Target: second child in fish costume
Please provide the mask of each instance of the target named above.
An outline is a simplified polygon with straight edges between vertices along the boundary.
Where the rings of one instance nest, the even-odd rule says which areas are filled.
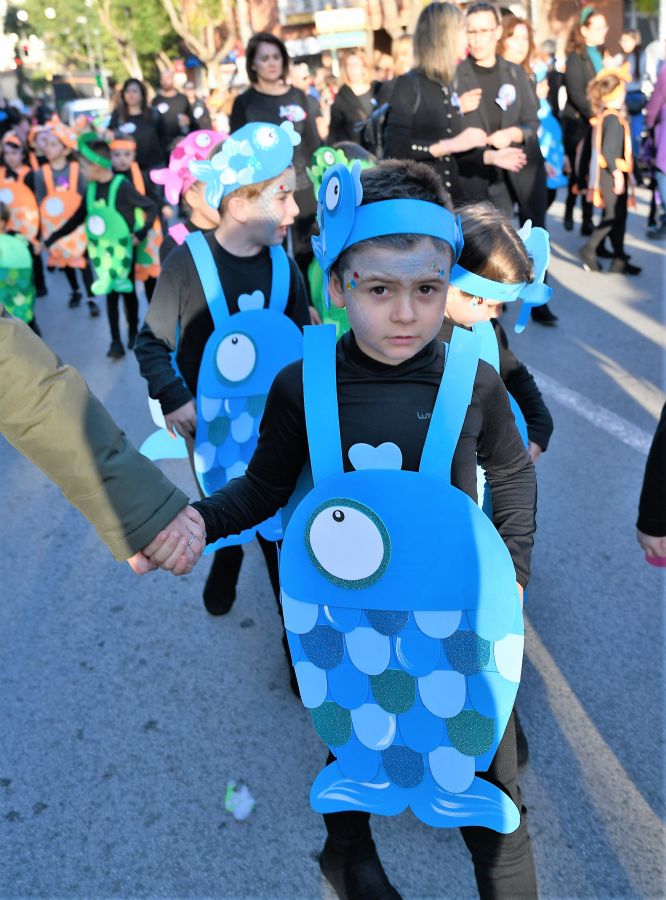
[[[289,361],[300,358],[302,351],[301,328],[310,321],[306,290],[298,268],[281,247],[287,231],[297,213],[294,194],[293,149],[299,138],[290,122],[281,126],[254,122],[232,134],[210,160],[190,162],[191,173],[205,185],[205,199],[212,209],[219,210],[220,220],[215,231],[190,233],[182,246],[173,248],[167,257],[135,351],[151,397],[159,401],[169,429],[181,434],[191,445],[194,472],[204,495],[243,472],[255,447],[266,395],[276,372]],[[238,575],[243,557],[242,545],[257,535],[276,595],[278,591],[276,540],[281,536],[280,523],[274,520],[233,536],[216,552],[204,591],[204,604],[211,615],[227,613],[235,600]],[[174,368],[171,355],[175,350],[178,372]]]

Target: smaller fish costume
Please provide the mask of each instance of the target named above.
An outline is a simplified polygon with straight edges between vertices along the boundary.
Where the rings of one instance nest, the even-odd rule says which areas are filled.
[[[190,169],[190,163],[194,161],[202,161],[207,159],[213,147],[227,139],[228,135],[224,132],[205,130],[196,130],[178,142],[171,152],[168,167],[164,168],[151,170],[150,177],[153,182],[164,187],[166,199],[170,204],[177,205],[180,198],[197,180]]]
[[[77,189],[79,170],[79,163],[73,160],[69,164],[69,182],[68,187],[56,186],[54,179],[54,171],[48,163],[41,167],[46,189],[45,195],[40,205],[40,214],[42,238],[45,239],[58,230],[73,216],[82,201]],[[85,268],[87,264],[85,257],[87,240],[85,226],[81,225],[72,232],[54,243],[48,250],[47,265],[58,268]]]
[[[259,423],[263,414],[267,393],[277,372],[302,356],[302,334],[297,325],[284,314],[290,290],[290,263],[282,246],[271,246],[272,282],[268,303],[260,290],[250,290],[238,298],[239,313],[231,314],[211,251],[202,232],[193,232],[185,241],[194,261],[215,327],[205,346],[197,383],[197,425],[194,456],[195,471],[203,492],[208,496],[231,479],[243,475],[257,444]],[[262,182],[276,177],[292,164],[293,148],[301,140],[290,122],[279,126],[266,123],[250,123],[231,135],[210,161],[194,161],[189,165],[194,175],[206,184],[206,200],[212,208],[218,208],[223,198],[243,185]],[[276,541],[282,537],[281,520],[278,515],[262,525],[208,546],[207,551],[251,541],[257,531],[267,540]]]
[[[97,198],[97,182],[90,182],[87,187],[85,200],[87,212],[85,227],[88,240],[88,252],[95,269],[97,277],[92,286],[92,292],[98,296],[114,291],[121,293],[130,293],[135,288],[131,279],[133,262],[132,233],[127,223],[116,207],[117,193],[125,179],[125,175],[115,175],[109,185],[108,199]],[[98,140],[95,133],[86,133],[79,137],[79,150],[81,154],[94,163],[110,170],[112,168],[111,161],[95,153],[90,147],[90,143]]]
[[[468,271],[458,263],[453,266],[449,282],[470,295],[505,303],[521,301],[521,307],[514,330],[520,334],[529,322],[531,308],[547,303],[552,295],[552,290],[544,281],[550,258],[549,236],[547,231],[538,227],[532,228],[531,221],[527,220],[518,233],[534,265],[535,281],[509,284],[495,281]],[[481,340],[480,357],[499,373],[500,369],[499,347],[496,334],[490,321],[474,323],[472,330]],[[489,516],[493,515],[490,496],[482,466],[477,467],[477,491],[480,505]],[[520,434],[526,447],[528,443],[527,426],[523,413],[513,396],[509,394],[510,405]]]
[[[484,826],[506,834],[519,827],[520,813],[507,795],[475,773],[487,771],[508,723],[519,683],[524,639],[521,607],[511,556],[493,525],[471,498],[451,485],[451,464],[471,397],[479,358],[479,336],[454,328],[418,471],[402,471],[402,453],[395,444],[351,446],[348,458],[355,471],[344,472],[337,401],[334,330],[331,325],[305,328],[303,379],[311,480],[305,474],[286,511],[280,571],[284,620],[302,701],[310,712],[315,730],[337,758],[314,779],[310,802],[317,812],[363,811],[394,816],[409,807],[420,820],[434,827]],[[439,206],[416,200],[388,200],[361,206],[360,168],[336,165],[325,175],[319,195],[319,235],[312,243],[327,284],[332,264],[344,249],[375,236],[400,233],[426,234],[449,242],[457,259],[463,242],[454,216]],[[448,580],[422,575],[433,558],[444,562]]]
[[[34,319],[35,289],[33,273],[32,256],[26,240],[21,236],[13,236],[0,234],[0,301],[11,314],[29,324]]]
[[[338,338],[348,331],[350,327],[349,321],[345,310],[326,303],[323,286],[323,273],[317,260],[313,259],[308,268],[308,278],[313,305],[317,309],[323,324],[334,324],[336,328],[336,334]],[[340,163],[350,168],[355,160],[349,160],[343,150],[325,146],[314,151],[312,158],[312,166],[306,169],[307,174],[313,186],[316,199],[326,172],[334,165]],[[365,160],[359,160],[361,169],[373,167],[375,163]]]

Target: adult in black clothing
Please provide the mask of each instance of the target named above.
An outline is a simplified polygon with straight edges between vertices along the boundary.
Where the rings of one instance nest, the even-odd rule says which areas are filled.
[[[666,405],[664,405],[648,457],[640,499],[637,526],[637,541],[649,557],[660,559],[666,558]]]
[[[190,106],[191,112],[191,128],[197,130],[203,129],[208,131],[213,129],[210,113],[204,99],[198,96],[196,91],[196,87],[193,82],[189,81],[184,85],[184,93]]]
[[[464,123],[483,128],[488,134],[488,146],[498,152],[507,151],[512,155],[506,164],[487,150],[475,150],[459,157],[459,171],[465,192],[471,200],[488,199],[512,219],[514,203],[518,203],[524,218],[527,211],[535,225],[544,225],[546,198],[545,168],[537,137],[539,123],[536,93],[522,68],[497,56],[496,48],[502,32],[498,9],[490,2],[477,2],[468,7],[466,17],[470,56],[458,66],[456,81],[459,92],[481,88],[481,99],[477,109],[465,113]],[[539,186],[543,186],[542,197],[538,194]]]
[[[160,132],[166,144],[166,150],[170,150],[172,145],[183,136],[188,134],[192,127],[192,112],[188,98],[174,88],[174,74],[169,68],[160,72],[160,89],[152,101],[152,105],[159,115],[160,119]]]
[[[487,132],[480,128],[464,128],[459,106],[455,103],[452,82],[457,61],[465,56],[466,38],[463,13],[452,3],[432,2],[422,10],[416,26],[413,41],[415,68],[397,78],[393,84],[387,123],[386,156],[392,158],[407,158],[425,162],[435,171],[455,202],[465,199],[459,180],[455,153],[486,146]],[[461,99],[472,104],[476,101],[476,93]]]
[[[587,95],[588,84],[603,67],[603,45],[608,29],[608,24],[603,14],[596,12],[589,6],[582,10],[580,20],[570,33],[567,45],[566,69],[564,79],[567,95],[567,101],[561,115],[564,148],[571,167],[571,172],[565,210],[564,226],[566,230],[573,230],[573,213],[577,196],[581,194],[583,217],[581,234],[590,235],[593,228],[592,218],[593,206],[585,197],[585,192],[590,154],[591,118],[592,114]]]
[[[312,258],[311,239],[316,213],[316,202],[306,171],[311,162],[312,154],[321,144],[315,121],[308,113],[309,105],[305,92],[287,83],[290,61],[286,47],[280,39],[267,32],[257,32],[249,41],[246,50],[246,64],[250,87],[236,98],[230,116],[230,131],[234,132],[249,122],[256,121],[270,122],[278,125],[285,121],[291,121],[301,138],[301,143],[294,148],[293,163],[296,175],[296,189],[294,196],[300,212],[292,229],[293,255],[307,285],[307,270]]]
[[[341,62],[341,85],[331,109],[330,127],[327,142],[329,146],[342,141],[353,141],[358,143],[358,134],[354,127],[369,117],[376,105],[375,88],[370,79],[365,59],[358,52],[350,52]]]
[[[160,117],[148,104],[146,86],[137,78],[129,78],[123,85],[118,103],[109,122],[109,138],[116,136],[132,137],[136,144],[136,160],[142,171],[148,171],[154,168],[162,168],[166,163],[166,150],[161,129]]]

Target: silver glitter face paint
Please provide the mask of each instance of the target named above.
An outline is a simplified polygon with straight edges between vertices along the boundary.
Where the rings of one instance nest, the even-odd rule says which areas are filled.
[[[262,242],[271,243],[277,229],[281,226],[285,216],[284,206],[282,198],[295,191],[295,173],[293,167],[289,167],[276,178],[271,180],[255,200],[256,216],[257,225],[261,222]]]

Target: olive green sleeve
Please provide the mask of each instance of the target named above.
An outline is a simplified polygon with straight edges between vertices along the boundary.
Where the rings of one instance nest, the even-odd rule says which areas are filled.
[[[95,527],[99,536],[118,560],[126,559],[148,544],[188,503],[188,497],[170,482],[155,465],[140,454],[133,446],[102,405],[91,393],[82,377],[73,367],[63,364],[24,323],[5,315],[0,307],[0,431],[17,450],[33,462],[58,485],[67,499],[80,510]]]

